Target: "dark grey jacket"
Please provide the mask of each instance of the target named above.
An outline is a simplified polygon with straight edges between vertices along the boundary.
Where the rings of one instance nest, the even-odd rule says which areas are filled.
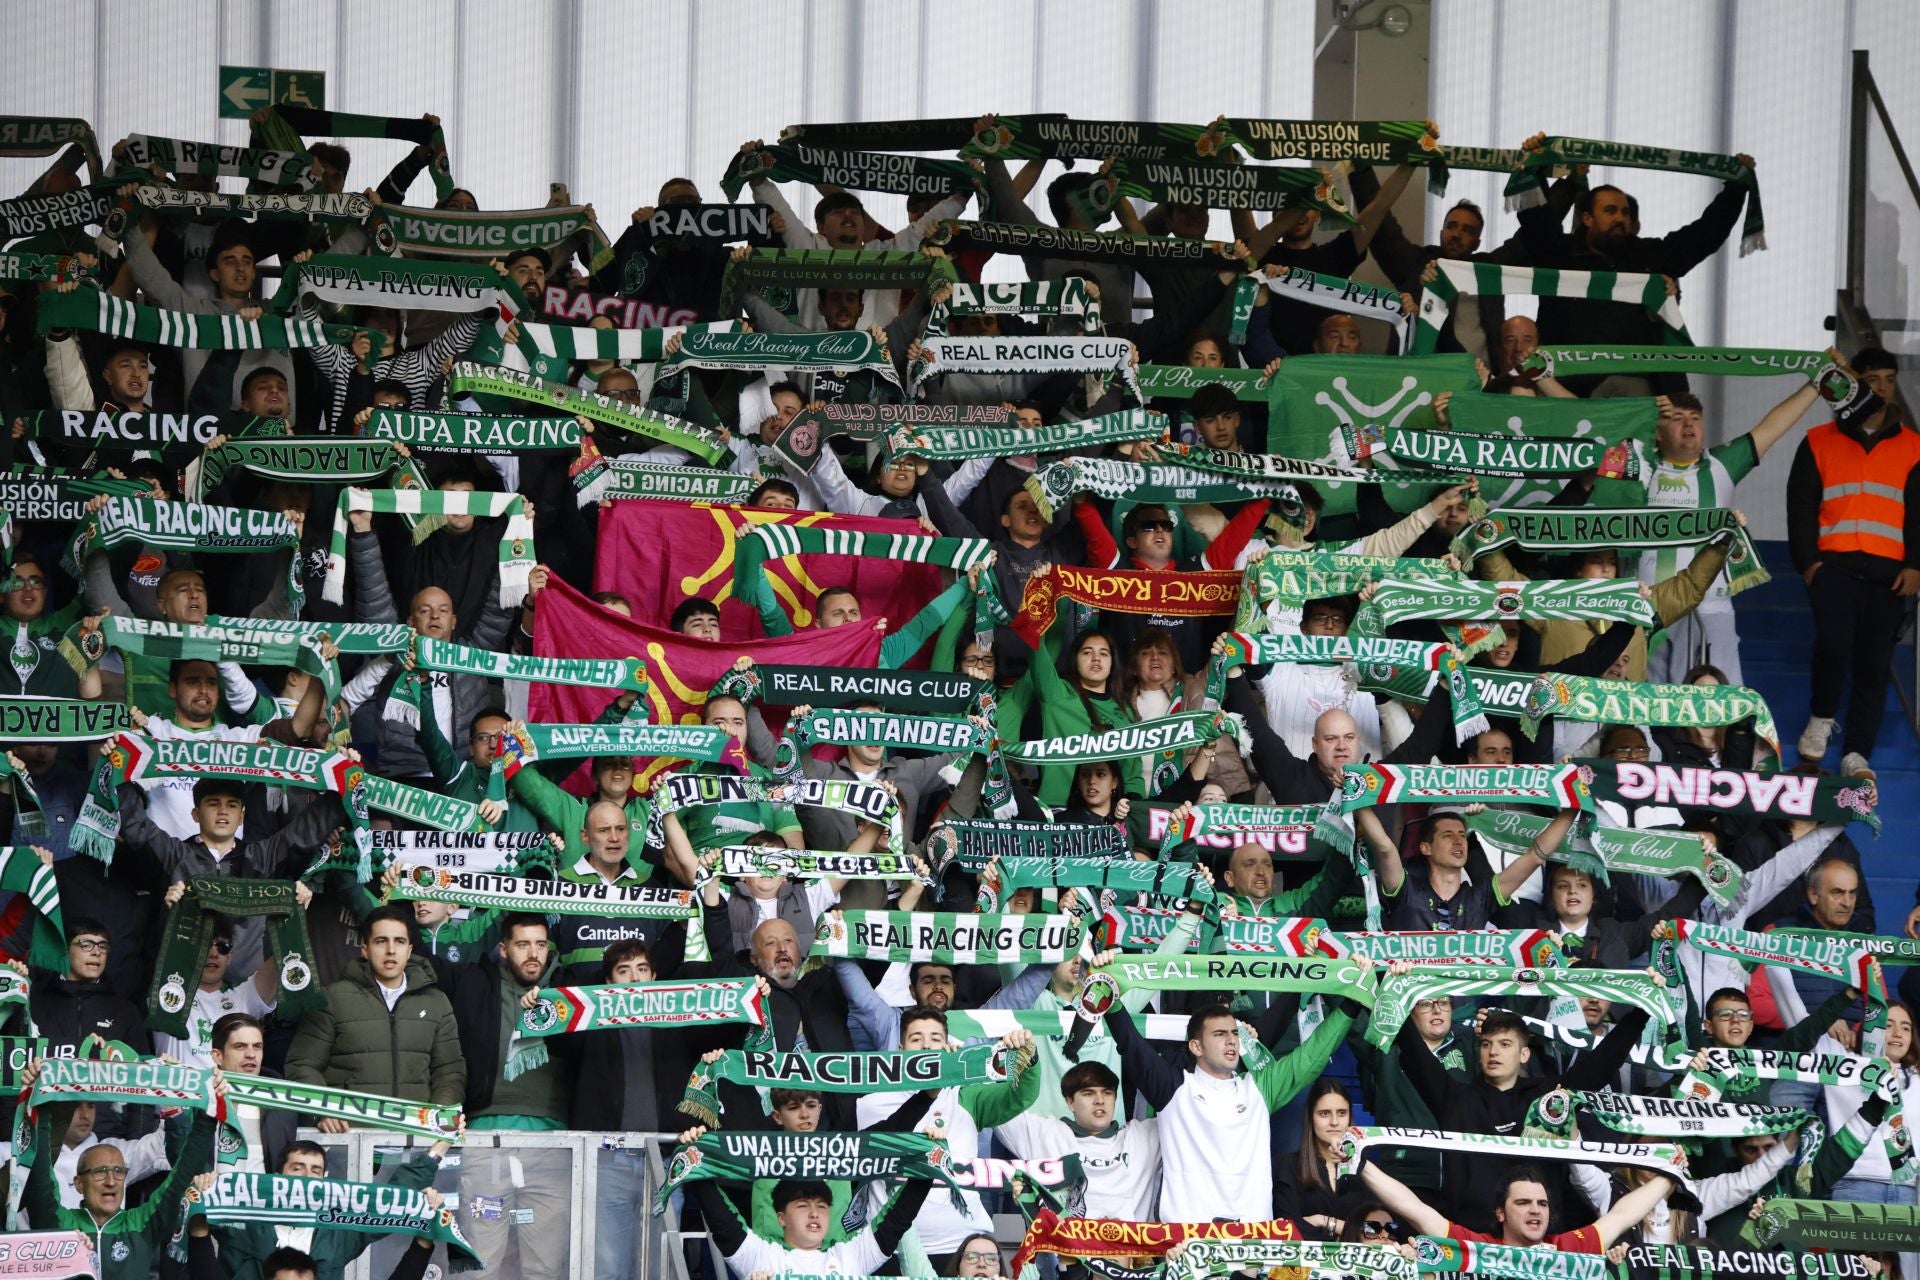
[[[373,623],[395,623],[403,620],[389,585],[378,539],[374,533],[349,533],[348,550],[354,581],[355,620]],[[396,779],[421,778],[431,774],[415,728],[401,721],[387,719],[381,715],[378,773]],[[502,702],[500,682],[476,675],[446,673],[452,695],[453,723],[445,727],[449,743],[464,744],[470,719],[481,710]],[[491,650],[501,650],[507,637],[512,616],[491,597],[477,618],[462,621],[461,630],[452,638],[455,643]],[[399,671],[397,664],[392,676],[383,682],[373,701],[384,710],[386,698]]]

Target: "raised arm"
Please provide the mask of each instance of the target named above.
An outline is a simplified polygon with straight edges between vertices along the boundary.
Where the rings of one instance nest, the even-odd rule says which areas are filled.
[[[1818,394],[1816,386],[1810,381],[1767,412],[1756,426],[1748,433],[1757,459],[1763,459],[1771,448],[1782,439],[1816,401]]]
[[[1594,1222],[1593,1228],[1600,1238],[1601,1248],[1609,1247],[1624,1233],[1641,1222],[1649,1213],[1671,1193],[1675,1186],[1672,1180],[1663,1175],[1657,1175],[1626,1195],[1617,1199],[1609,1210]]]
[[[1412,1190],[1371,1161],[1362,1164],[1362,1178],[1368,1190],[1403,1222],[1419,1234],[1433,1236],[1445,1236],[1449,1225],[1446,1218],[1432,1208]]]

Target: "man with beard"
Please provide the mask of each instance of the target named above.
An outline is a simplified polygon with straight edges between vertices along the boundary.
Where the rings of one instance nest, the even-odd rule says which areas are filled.
[[[1492,1236],[1454,1223],[1426,1204],[1418,1194],[1370,1162],[1361,1174],[1369,1190],[1413,1230],[1421,1234],[1463,1241],[1521,1247],[1545,1247],[1563,1253],[1600,1254],[1640,1222],[1677,1187],[1672,1179],[1657,1174],[1630,1193],[1615,1200],[1608,1212],[1589,1225],[1548,1236],[1548,1226],[1552,1208],[1547,1180],[1541,1172],[1525,1165],[1516,1168],[1495,1187],[1493,1216],[1500,1233]]]
[[[514,914],[504,919],[502,941],[474,964],[456,965],[439,956],[432,957],[438,983],[452,1005],[462,1053],[467,1065],[465,1107],[469,1130],[548,1131],[564,1129],[571,1100],[570,1059],[577,1046],[566,1036],[535,1038],[509,1036],[507,1028],[517,1025],[520,1010],[556,972],[546,919],[534,914]],[[528,1280],[558,1280],[566,1271],[572,1202],[566,1149],[470,1148],[464,1153],[460,1191],[465,1230],[489,1274],[499,1274],[509,1251],[517,1245],[520,1274]]]
[[[1617,186],[1595,185],[1578,205],[1578,224],[1570,233],[1562,230],[1559,217],[1521,218],[1522,259],[1527,265],[1572,270],[1664,275],[1676,282],[1720,248],[1736,224],[1747,199],[1747,186],[1729,181],[1697,220],[1662,237],[1640,237],[1630,196]],[[1538,323],[1543,342],[1552,345],[1659,345],[1662,341],[1663,323],[1639,304],[1545,296],[1539,300]],[[1609,381],[1611,394],[1651,394],[1649,379],[1615,375],[1614,379],[1582,377],[1569,384],[1577,393],[1590,394]],[[1663,380],[1662,390],[1684,389],[1684,378]],[[1754,159],[1742,152],[1735,158],[1751,171]]]

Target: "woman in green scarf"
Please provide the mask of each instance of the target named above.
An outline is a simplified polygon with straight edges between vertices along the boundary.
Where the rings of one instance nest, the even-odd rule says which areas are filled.
[[[1019,739],[1028,708],[1038,700],[1041,738],[1100,733],[1135,722],[1135,715],[1120,697],[1121,684],[1115,647],[1108,635],[1096,629],[1084,632],[1075,639],[1068,659],[1061,660],[1061,629],[1057,612],[1053,626],[1043,635],[1024,678],[1008,691],[1000,706],[997,721],[1002,738]],[[1069,765],[1043,766],[1038,794],[1040,802],[1053,808],[1064,804],[1070,797],[1074,770]],[[1138,755],[1116,761],[1125,794],[1145,798],[1146,792]]]

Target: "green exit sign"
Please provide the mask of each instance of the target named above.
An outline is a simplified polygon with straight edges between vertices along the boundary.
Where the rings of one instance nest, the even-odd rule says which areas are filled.
[[[219,77],[219,114],[221,118],[245,119],[261,108],[272,104],[324,109],[325,74],[319,71],[237,66],[221,66]]]

